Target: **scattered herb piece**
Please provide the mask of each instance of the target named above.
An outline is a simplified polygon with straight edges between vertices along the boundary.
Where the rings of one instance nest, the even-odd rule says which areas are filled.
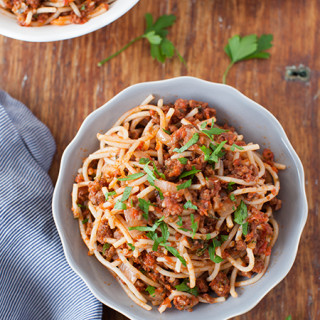
[[[197,287],[191,288],[187,285],[187,279],[184,279],[180,284],[175,286],[175,288],[179,291],[186,292],[191,294],[195,296],[198,296],[198,289]]]
[[[180,216],[178,216],[178,222],[175,223],[179,226],[182,226],[183,221],[182,223],[182,217]]]
[[[191,186],[192,180],[190,179],[185,182],[177,186],[177,190],[180,190],[185,189]]]
[[[202,256],[208,247],[208,244],[206,243],[204,243],[204,247],[200,249],[197,250],[196,253],[197,256]]]
[[[285,320],[292,320],[292,316],[290,315],[288,316],[287,316]]]
[[[192,165],[192,170],[183,172],[179,177],[179,179],[189,176],[193,175],[201,171],[202,170],[196,170],[194,165],[193,167]]]
[[[139,164],[148,164],[150,161],[150,159],[146,158],[140,158],[139,160]]]
[[[245,221],[248,215],[247,208],[247,207],[243,201],[241,199],[241,202],[234,213],[234,221],[240,225],[242,225],[243,234],[246,235],[247,235],[248,229],[248,223],[246,222]]]
[[[178,149],[179,148],[176,148],[172,151],[179,153],[181,153],[187,150],[193,145],[197,143],[199,139],[199,135],[198,133],[194,133],[190,140],[183,146],[182,147]]]
[[[186,165],[188,161],[189,160],[183,157],[182,158],[178,158],[178,160],[180,163],[185,165],[185,163]]]
[[[210,243],[208,251],[209,251],[209,256],[212,261],[216,263],[219,263],[223,261],[223,260],[220,256],[216,255],[216,251],[215,253],[216,247],[222,246],[221,245],[221,244],[218,240],[214,238],[212,242]]]
[[[205,129],[207,125],[207,121],[206,121],[202,123],[201,123],[200,127],[201,129]]]
[[[235,151],[235,147],[236,148],[240,150],[244,150],[244,148],[235,144],[232,144],[231,149],[230,147],[231,151]]]
[[[236,199],[233,193],[231,193],[230,196],[229,196],[231,201],[236,202]]]
[[[129,198],[132,188],[133,187],[126,186],[121,199],[121,202],[125,201]]]
[[[127,208],[126,204],[118,200],[115,205],[114,208],[114,209],[121,210],[126,210]]]
[[[85,5],[82,5],[80,9],[81,10],[85,10]]]
[[[186,266],[186,262],[184,258],[179,254],[178,250],[172,247],[167,245],[163,245],[166,250],[170,252],[170,253],[176,257],[181,261],[182,265]]]
[[[245,234],[245,237],[248,233],[248,222],[244,222],[246,223],[242,224],[242,232],[244,236]]]
[[[188,200],[184,205],[184,209],[191,209],[198,210],[198,208],[195,204],[194,206],[190,200]]]
[[[117,194],[115,191],[110,191],[112,192],[106,192],[105,195],[105,201],[107,201],[109,197],[111,197]]]
[[[133,244],[129,243],[128,244],[128,245],[133,252],[135,250],[135,246]]]
[[[270,53],[264,51],[270,49],[272,46],[273,35],[269,34],[264,34],[259,37],[255,34],[251,34],[241,38],[238,34],[228,40],[228,43],[224,49],[226,53],[229,57],[231,61],[224,74],[222,82],[225,84],[227,75],[232,66],[236,63],[240,61],[259,58],[260,59],[267,59],[270,57]]]
[[[153,226],[152,227],[148,226],[141,226],[133,227],[129,227],[129,230],[147,231],[151,231],[152,232],[156,230],[162,221],[163,221],[164,217],[161,218],[155,222]]]
[[[203,152],[205,156],[204,159],[206,161],[209,163],[217,163],[219,159],[220,158],[225,154],[222,152],[221,151],[223,147],[227,141],[222,141],[219,145],[215,146],[212,144],[210,144],[210,148],[205,147],[207,146],[202,145],[200,148]]]
[[[150,169],[147,164],[143,167],[143,169],[147,174],[147,176],[149,183],[154,183],[154,180],[156,180],[156,178],[154,174]],[[153,182],[150,182],[151,181]]]
[[[193,239],[194,237],[196,232],[198,228],[198,222],[195,222],[194,217],[194,215],[192,214],[190,215],[191,221],[192,237]]]
[[[106,250],[110,248],[111,244],[107,243],[104,243],[102,250],[102,254],[104,255]]]
[[[82,224],[86,224],[88,221],[87,217],[86,219],[82,220]]]
[[[221,235],[220,238],[222,242],[224,242],[228,240],[228,235]]]
[[[207,240],[210,240],[211,239],[211,235],[209,234],[207,234],[206,237]]]
[[[147,39],[150,44],[150,52],[152,57],[162,63],[164,63],[167,58],[172,58],[174,55],[176,53],[180,61],[185,64],[183,57],[179,53],[171,41],[166,38],[168,33],[167,29],[175,23],[176,19],[175,15],[163,15],[159,17],[155,23],[153,23],[153,16],[148,12],[145,16],[146,22],[146,28],[145,33],[133,39],[121,49],[98,63],[98,66],[101,66],[124,51],[130,46],[136,42],[144,38]]]
[[[83,208],[87,208],[87,207],[81,204],[77,204],[78,207]]]
[[[163,173],[159,172],[154,162],[153,161],[154,172],[159,176],[164,179],[166,179],[165,175]]]
[[[228,131],[223,129],[217,128],[212,128],[208,130],[202,130],[202,132],[208,136],[211,140],[214,140],[214,135],[218,135],[222,133]]]
[[[130,175],[126,176],[128,177],[123,178],[119,178],[116,180],[122,181],[126,181],[135,180],[145,175],[143,174],[145,173],[139,172],[141,173],[137,173]]]
[[[162,129],[163,131],[169,135],[171,135],[171,132],[170,131],[163,128]]]
[[[232,187],[233,184],[234,186],[235,182],[229,182],[227,188],[230,192],[233,188]]]
[[[138,199],[139,203],[139,207],[144,213],[143,212],[143,217],[147,220],[148,220],[149,208],[149,207],[151,204],[151,203],[141,198]]]
[[[149,285],[149,286],[144,290],[148,292],[151,297],[154,297],[155,295],[155,287]]]

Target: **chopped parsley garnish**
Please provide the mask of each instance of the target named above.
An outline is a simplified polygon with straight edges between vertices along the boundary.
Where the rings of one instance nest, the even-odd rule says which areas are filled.
[[[135,250],[135,246],[133,244],[129,243],[128,244],[128,245],[133,252]]]
[[[151,171],[147,164],[143,167],[143,169],[147,174],[147,178],[150,184],[154,183],[154,180],[156,180],[156,178],[153,171]]]
[[[146,158],[140,158],[139,160],[139,164],[146,164],[150,162],[150,159]]]
[[[208,130],[202,130],[202,132],[208,136],[211,140],[214,140],[214,135],[218,135],[222,133],[228,131],[223,129],[217,128],[212,128]]]
[[[161,218],[155,222],[153,226],[152,227],[148,226],[141,226],[133,227],[129,227],[129,230],[147,231],[149,231],[153,232],[157,229],[160,224],[164,219],[164,217],[163,217]]]
[[[216,263],[219,263],[223,261],[223,259],[215,253],[216,247],[217,247],[221,246],[221,242],[214,238],[212,242],[210,243],[208,251],[209,251],[209,256],[212,261]]]
[[[82,220],[82,224],[84,224],[88,222],[88,221],[87,217],[86,219]]]
[[[191,288],[187,285],[187,279],[184,279],[180,284],[175,286],[175,288],[179,291],[186,292],[191,294],[195,296],[198,296],[198,291],[197,287]]]
[[[163,131],[169,135],[171,135],[171,132],[170,131],[163,128],[162,129]]]
[[[82,5],[80,9],[81,10],[85,10],[85,5]]]
[[[235,151],[235,147],[236,148],[240,150],[244,150],[244,148],[235,144],[232,144],[231,149],[230,147],[231,151]]]
[[[190,215],[191,221],[192,237],[193,239],[194,237],[198,227],[198,222],[195,222],[194,217],[194,215],[192,214]]]
[[[163,247],[173,255],[176,257],[181,261],[182,265],[186,266],[186,262],[184,258],[179,254],[178,250],[170,246],[164,245],[162,245]]]
[[[198,256],[202,256],[208,247],[208,246],[207,242],[205,242],[203,248],[197,249],[196,254]]]
[[[127,188],[126,186],[122,196],[121,201],[122,202],[128,199],[130,195],[132,188],[132,187],[127,186]]]
[[[222,242],[224,242],[228,240],[228,235],[220,235],[220,238]]]
[[[81,204],[77,204],[78,207],[83,208],[87,208],[87,207]]]
[[[128,177],[123,178],[119,178],[116,180],[122,181],[126,181],[135,180],[145,175],[143,174],[145,173],[139,172],[141,173],[137,173],[130,175],[126,176]]]
[[[229,197],[231,201],[236,202],[236,201],[235,197],[233,193],[231,193]]]
[[[185,165],[185,163],[186,165],[188,161],[189,160],[183,157],[182,158],[178,158],[178,160],[180,163]]]
[[[189,176],[192,176],[197,173],[201,171],[202,170],[198,170],[194,168],[196,167],[192,166],[192,170],[183,172],[179,177],[179,179]]]
[[[166,179],[166,178],[164,174],[159,172],[154,162],[153,161],[154,172],[159,176],[164,179]]]
[[[211,239],[211,235],[209,234],[207,234],[206,237],[207,240],[210,240]]]
[[[198,133],[194,133],[190,140],[183,146],[182,147],[178,149],[179,148],[176,148],[172,151],[179,153],[181,153],[187,150],[193,145],[197,143],[199,139],[199,135]]]
[[[245,234],[245,237],[248,233],[248,222],[244,222],[246,223],[242,224],[242,232],[244,236]]]
[[[183,221],[182,223],[182,217],[180,216],[178,216],[178,222],[175,223],[179,226],[182,226]]]
[[[103,246],[102,250],[102,254],[104,255],[106,250],[110,248],[111,246],[111,244],[107,243],[106,242]]]
[[[215,146],[212,144],[210,144],[210,148],[205,147],[207,146],[202,145],[200,148],[203,152],[205,155],[204,160],[208,162],[209,163],[217,163],[218,161],[224,154],[221,150],[227,141],[224,141],[219,144],[220,145]]]
[[[244,221],[246,220],[248,216],[247,207],[243,201],[241,199],[241,202],[234,213],[234,221],[240,225],[242,225],[243,234],[246,235],[247,235],[248,229],[248,223]]]
[[[105,195],[105,201],[107,201],[109,197],[111,197],[117,194],[115,191],[110,191],[112,192],[106,192]]]
[[[201,123],[200,127],[201,129],[205,129],[207,125],[207,121],[206,121],[202,123]]]
[[[141,198],[138,199],[139,203],[139,207],[144,213],[143,212],[143,217],[147,220],[148,220],[149,208],[149,207],[151,204],[151,203]]]
[[[155,287],[149,285],[149,286],[144,290],[148,292],[151,297],[154,297],[155,295],[155,289],[156,291]]]
[[[118,200],[115,205],[114,208],[114,209],[121,210],[126,210],[127,208],[126,204]]]
[[[188,200],[184,205],[184,209],[191,209],[198,210],[198,208],[195,204],[194,206],[190,200]]]
[[[232,187],[233,184],[234,186],[235,182],[229,182],[227,188],[230,192],[233,188]]]
[[[185,189],[191,186],[192,182],[192,180],[190,179],[185,182],[177,186],[177,190],[180,190]]]

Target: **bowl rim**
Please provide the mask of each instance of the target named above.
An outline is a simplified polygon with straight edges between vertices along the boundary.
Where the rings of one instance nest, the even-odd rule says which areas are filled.
[[[117,13],[111,12],[112,8],[104,13],[91,19],[84,24],[72,24],[64,26],[54,26],[50,25],[38,27],[22,27],[15,21],[14,21],[17,27],[9,28],[6,23],[1,23],[3,17],[10,19],[10,17],[7,17],[0,11],[0,34],[7,37],[18,40],[29,42],[50,42],[70,39],[82,36],[102,28],[110,24],[121,17],[140,1],[138,0],[125,0],[128,2],[125,6],[117,8]],[[56,32],[46,32],[45,37],[42,33],[43,28],[48,28],[52,26]]]
[[[238,308],[234,311],[230,310],[226,315],[226,319],[241,315],[251,310],[277,285],[284,279],[291,269],[296,258],[301,236],[307,220],[308,214],[308,206],[305,188],[305,178],[303,166],[301,161],[289,140],[282,126],[272,113],[262,106],[246,96],[236,89],[228,85],[212,82],[189,76],[183,76],[181,77],[176,77],[164,80],[142,82],[130,86],[121,91],[103,105],[89,114],[84,120],[75,136],[65,149],[62,155],[57,183],[54,190],[52,204],[52,211],[54,220],[62,243],[63,249],[66,259],[70,266],[79,276],[85,283],[89,289],[98,300],[109,307],[119,312],[132,320],[141,320],[142,318],[134,316],[129,312],[127,312],[114,304],[112,300],[108,301],[101,295],[94,290],[96,289],[87,282],[85,272],[77,265],[73,261],[70,257],[64,235],[57,220],[58,212],[58,190],[61,186],[63,178],[63,173],[66,169],[66,159],[68,155],[77,144],[80,136],[86,129],[87,125],[104,109],[108,109],[111,104],[122,95],[138,87],[148,85],[153,86],[162,83],[169,83],[171,86],[180,81],[189,81],[192,83],[202,84],[226,88],[247,102],[253,104],[270,118],[279,131],[282,139],[294,161],[300,183],[302,202],[301,219],[298,233],[294,245],[294,249],[288,258],[287,269],[281,270],[274,276],[274,280],[267,285],[261,295],[257,296],[246,305]]]

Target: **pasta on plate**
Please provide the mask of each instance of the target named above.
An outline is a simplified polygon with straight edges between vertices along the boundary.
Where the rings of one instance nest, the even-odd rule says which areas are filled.
[[[236,288],[252,284],[259,280],[267,270],[272,248],[277,240],[279,227],[272,214],[281,207],[281,201],[277,197],[280,187],[278,170],[286,169],[284,165],[274,162],[273,153],[267,148],[259,155],[259,145],[245,142],[244,137],[227,124],[216,125],[216,111],[203,102],[179,99],[173,104],[164,104],[161,98],[156,105],[152,104],[153,96],[149,96],[142,104],[122,115],[110,130],[103,134],[96,134],[101,147],[85,159],[73,184],[72,203],[73,216],[79,219],[80,233],[89,250],[114,276],[131,299],[144,309],[151,310],[151,305],[158,306],[159,313],[174,305],[178,310],[191,310],[197,304],[223,302],[228,296],[237,297]]]

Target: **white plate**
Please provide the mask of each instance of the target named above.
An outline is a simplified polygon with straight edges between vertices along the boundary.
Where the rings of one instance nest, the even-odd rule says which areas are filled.
[[[187,320],[196,317],[202,320],[221,320],[237,316],[250,310],[275,286],[286,276],[292,266],[295,259],[300,238],[303,228],[306,222],[308,210],[305,192],[303,167],[298,157],[279,122],[271,113],[230,86],[213,83],[190,77],[182,77],[162,81],[142,83],[130,87],[121,92],[103,106],[92,113],[86,118],[76,136],[66,149],[62,157],[60,171],[53,198],[53,214],[62,242],[67,260],[76,273],[81,277],[96,297],[103,303],[134,320],[150,319],[159,320]],[[207,102],[217,110],[217,119],[222,123],[226,121],[244,135],[246,142],[253,142],[258,143],[263,147],[270,147],[274,153],[277,161],[287,165],[287,169],[280,173],[281,188],[279,197],[283,200],[283,206],[275,215],[280,227],[279,237],[272,252],[271,260],[268,270],[261,280],[250,286],[236,289],[240,297],[236,298],[229,297],[226,302],[211,305],[207,304],[198,304],[192,313],[182,312],[172,308],[160,315],[156,308],[149,312],[134,304],[127,296],[120,286],[105,267],[100,264],[96,258],[88,255],[88,250],[80,237],[78,221],[74,219],[71,210],[71,195],[72,185],[78,169],[82,164],[82,159],[100,147],[96,137],[97,132],[105,132],[126,111],[138,105],[150,92],[158,98],[164,98],[165,102],[173,102],[178,98],[193,99]]]
[[[83,24],[73,24],[62,26],[49,25],[38,27],[21,27],[15,19],[7,16],[0,11],[0,34],[14,39],[32,42],[47,42],[68,39],[84,35],[106,26],[119,18],[134,6],[139,0],[118,0],[111,4],[108,11],[94,18]]]

